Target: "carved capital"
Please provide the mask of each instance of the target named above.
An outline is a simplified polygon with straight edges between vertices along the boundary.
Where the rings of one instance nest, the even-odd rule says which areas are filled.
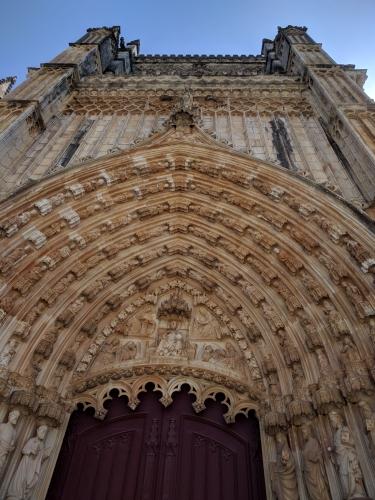
[[[291,422],[295,425],[301,425],[307,421],[305,420],[310,420],[315,417],[315,413],[312,402],[305,400],[294,398],[288,405],[287,407]]]
[[[340,408],[344,405],[344,401],[338,387],[332,384],[323,383],[318,386],[315,392],[313,390],[313,399],[316,410],[319,414],[326,415],[332,410]]]
[[[35,412],[35,407],[37,403],[35,394],[33,391],[22,389],[18,389],[11,393],[10,401],[11,405],[17,407],[21,407],[26,413]]]
[[[44,400],[39,403],[37,411],[37,415],[42,419],[46,420],[53,426],[57,426],[61,424],[64,420],[66,413],[66,408],[62,405],[53,401],[48,400]]]

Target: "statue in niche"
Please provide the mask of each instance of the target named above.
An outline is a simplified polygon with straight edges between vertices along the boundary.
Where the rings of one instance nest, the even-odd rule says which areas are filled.
[[[226,366],[231,369],[235,369],[238,368],[239,357],[235,349],[231,343],[227,342],[225,345],[225,348],[219,347],[215,345],[209,344],[205,344],[202,355],[201,360],[205,362],[216,364],[218,363]]]
[[[194,310],[194,318],[192,324],[191,333],[192,331],[192,337],[197,338],[214,338],[219,339],[222,337],[222,333],[220,327],[217,322],[212,316],[208,310],[203,307],[199,306]]]
[[[16,354],[16,350],[18,346],[18,342],[14,339],[10,339],[5,346],[3,350],[0,354],[0,367],[6,368],[8,366],[15,355]]]
[[[325,352],[324,349],[320,348],[315,350],[315,353],[317,357],[320,371],[321,375],[330,377],[331,376],[333,371]]]
[[[20,416],[20,412],[18,410],[14,410],[9,413],[7,423],[0,423],[0,480],[2,476],[6,465],[6,464],[9,453],[13,451],[15,447],[16,430],[15,429],[17,423]]]
[[[371,408],[367,401],[360,401],[358,404],[364,423],[369,440],[371,449],[373,455],[375,455],[375,412]]]
[[[148,337],[153,333],[156,323],[155,311],[153,307],[147,307],[142,311],[135,316],[131,322],[129,326],[129,334],[135,336]]]
[[[208,344],[204,346],[202,357],[202,361],[210,363],[214,363],[218,361],[220,354],[219,356],[220,349],[210,344]]]
[[[305,443],[302,451],[303,461],[303,473],[308,494],[311,500],[330,500],[331,498],[327,479],[324,466],[324,462],[320,444],[316,438],[312,435],[311,425],[306,424],[301,427],[302,435]]]
[[[253,379],[254,380],[261,380],[262,376],[258,363],[254,354],[252,351],[249,350],[245,352],[245,355],[250,372]]]
[[[51,383],[51,388],[58,390],[60,384],[66,372],[66,366],[63,365],[59,363],[56,367],[54,371],[53,376]]]
[[[343,280],[341,283],[347,295],[353,304],[359,316],[363,318],[371,314],[371,307],[369,303],[364,298],[361,291],[354,284],[347,280]]]
[[[350,335],[350,331],[348,326],[345,320],[332,306],[328,301],[324,301],[323,304],[325,307],[325,313],[328,317],[328,321],[332,332],[336,339],[339,339],[348,335]]]
[[[49,456],[49,450],[46,449],[44,441],[47,435],[48,429],[47,425],[42,425],[37,428],[36,435],[28,440],[22,450],[22,458],[11,480],[8,490],[6,500],[31,500],[33,497],[33,492],[39,480],[42,464]]]
[[[345,499],[350,500],[357,498],[367,498],[363,482],[363,477],[352,437],[349,428],[343,424],[343,417],[336,411],[329,412],[329,420],[335,432],[334,437],[334,442],[333,447],[329,447],[328,451],[332,453],[334,458],[334,462],[338,469],[340,480],[343,490]]]
[[[341,359],[344,366],[348,368],[358,365],[358,363],[363,364],[363,362],[355,345],[349,336],[345,336],[343,340],[341,348]]]
[[[120,362],[122,362],[132,360],[136,358],[137,352],[137,345],[134,341],[129,341],[119,349],[119,358]]]
[[[225,345],[224,356],[222,360],[222,363],[226,366],[231,369],[235,369],[239,367],[239,357],[237,352],[233,345],[229,342],[228,341]]]
[[[295,461],[288,444],[286,435],[282,433],[278,432],[275,437],[276,441],[276,453],[277,451],[275,474],[275,483],[277,498],[279,500],[298,500],[299,498],[295,469]]]
[[[360,355],[357,348],[350,337],[345,337],[342,342],[340,358],[345,370],[346,376],[346,383],[350,390],[353,391],[360,390],[364,388],[371,389],[371,384],[368,373],[367,368]]]
[[[193,96],[191,90],[187,87],[185,87],[182,94],[180,95],[178,107],[180,111],[191,112],[193,107]]]
[[[159,329],[157,333],[156,344],[156,355],[163,357],[187,357],[192,354],[190,345],[188,341],[188,332],[191,315],[191,306],[183,299],[179,293],[175,293],[161,303],[157,315],[159,322]]]
[[[95,362],[105,365],[113,364],[116,360],[116,352],[119,347],[120,343],[118,337],[113,337],[107,339],[103,344],[102,348]]]
[[[157,354],[162,357],[181,357],[185,355],[184,342],[184,336],[182,332],[178,329],[176,321],[172,321],[169,329],[164,335],[160,341],[156,351]]]
[[[292,368],[293,386],[293,394],[295,399],[299,399],[303,401],[309,401],[309,394],[308,389],[306,383],[306,379],[304,375],[303,369],[300,363],[294,363]]]

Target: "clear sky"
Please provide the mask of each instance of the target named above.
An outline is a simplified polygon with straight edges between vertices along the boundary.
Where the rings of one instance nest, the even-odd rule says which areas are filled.
[[[306,25],[309,29],[309,33],[315,41],[323,43],[323,48],[339,63],[353,63],[359,68],[368,68],[368,78],[365,88],[370,97],[375,98],[375,0],[164,0],[136,0],[132,2],[121,0],[0,0],[0,78],[16,74],[19,82],[24,79],[27,66],[36,66],[51,59],[71,42],[76,40],[90,27],[120,25],[126,41],[141,38],[141,53],[183,54],[259,54],[262,38],[274,38],[278,26],[295,25]]]

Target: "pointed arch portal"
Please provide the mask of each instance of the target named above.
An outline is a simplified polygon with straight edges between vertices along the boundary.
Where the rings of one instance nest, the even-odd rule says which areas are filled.
[[[68,430],[68,443],[76,421],[95,427],[106,440],[108,422],[125,419],[135,430],[142,418],[142,405],[155,404],[149,395],[140,406],[140,395],[150,381],[162,395],[163,407],[151,411],[175,414],[180,406],[171,403],[176,396],[187,413],[181,386],[188,384],[193,395],[195,416],[190,411],[187,422],[204,422],[207,401],[223,393],[226,425],[234,425],[238,414],[250,415],[248,430],[254,423],[253,409],[261,422],[264,470],[269,499],[275,450],[273,435],[294,428],[290,443],[296,450],[301,439],[298,428],[303,422],[319,421],[318,431],[325,440],[329,432],[326,414],[332,409],[354,405],[372,395],[374,376],[374,296],[372,286],[374,267],[372,223],[364,214],[317,185],[286,170],[230,150],[202,132],[182,114],[169,121],[168,128],[128,151],[89,162],[45,179],[4,201],[0,208],[3,254],[0,264],[2,287],[0,302],[3,333],[0,342],[4,386],[12,406],[35,413],[50,425],[51,455],[39,494],[46,493],[70,415],[78,403],[104,422],[95,425],[88,415],[75,416]],[[375,486],[365,458],[366,443],[360,448],[367,489],[373,491]],[[127,398],[129,410],[118,402],[107,403],[114,388]],[[213,435],[231,432],[215,420]],[[153,419],[145,421],[146,436]],[[146,454],[141,467],[148,468]],[[359,417],[349,413],[353,424]],[[163,466],[167,467],[168,451]]]
[[[220,403],[212,401],[199,416],[194,411],[186,390],[175,396],[173,404],[165,408],[157,400],[157,395],[148,392],[141,397],[141,403],[134,412],[120,398],[112,400],[106,420],[102,422],[81,412],[73,415],[69,425],[47,497],[48,500],[70,500],[79,499],[102,500],[109,497],[113,500],[141,499],[156,500],[160,499],[199,500],[210,498],[229,500],[261,500],[266,499],[258,422],[253,414],[232,424],[224,424]]]

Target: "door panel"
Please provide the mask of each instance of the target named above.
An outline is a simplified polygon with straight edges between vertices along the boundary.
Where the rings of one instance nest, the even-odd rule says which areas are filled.
[[[183,420],[181,462],[179,475],[181,479],[180,488],[176,497],[182,500],[198,500],[211,497],[220,500],[232,499],[247,500],[251,499],[248,482],[249,474],[248,446],[246,442],[239,436],[220,428],[190,417]],[[188,489],[182,485],[189,485]]]
[[[207,409],[199,415],[194,414],[189,395],[183,391],[175,396],[173,404],[164,409],[153,393],[144,394],[139,408],[133,413],[122,399],[113,399],[104,421],[99,421],[82,412],[74,412],[69,424],[47,497],[48,500],[205,500],[211,498],[218,500],[262,500],[265,495],[258,423],[255,417],[244,418],[234,424],[225,424],[222,415],[223,407],[218,403],[211,401]]]

